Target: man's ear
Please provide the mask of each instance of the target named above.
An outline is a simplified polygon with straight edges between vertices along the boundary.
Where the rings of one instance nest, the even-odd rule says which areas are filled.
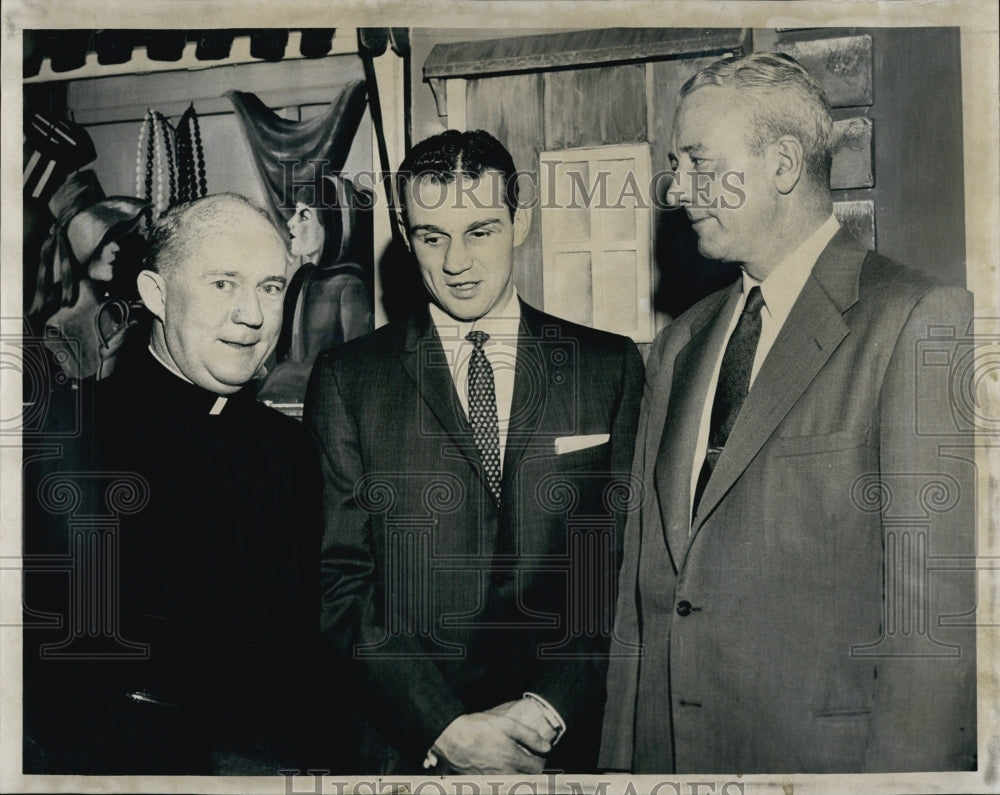
[[[398,230],[403,241],[408,250],[412,250],[411,247],[408,230],[406,229],[404,217],[400,207],[395,208],[395,214]]]
[[[162,275],[150,270],[142,270],[137,277],[137,286],[140,297],[148,310],[162,322],[164,318],[165,304],[165,282]]]
[[[524,242],[530,230],[532,213],[530,207],[524,206],[518,206],[513,217],[514,245],[515,247]]]
[[[801,177],[804,165],[803,148],[801,142],[793,136],[782,136],[771,147],[772,153],[775,160],[775,186],[780,193],[787,194],[792,191]]]

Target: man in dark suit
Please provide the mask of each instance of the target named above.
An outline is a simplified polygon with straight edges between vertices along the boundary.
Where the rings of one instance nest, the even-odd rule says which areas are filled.
[[[832,126],[828,102],[815,80],[788,56],[762,53],[712,64],[683,87],[672,136],[673,200],[688,212],[705,256],[741,263],[740,281],[698,303],[662,333],[651,349],[632,474],[644,484],[644,500],[627,525],[600,763],[604,769],[650,773],[846,772],[974,769],[976,762],[974,586],[974,465],[969,428],[957,425],[939,364],[955,362],[971,316],[971,296],[860,247],[834,218],[829,190]]]
[[[529,231],[530,209],[518,205],[515,166],[505,148],[488,133],[449,131],[418,144],[400,167],[401,220],[431,300],[415,316],[321,355],[313,372],[304,412],[323,451],[326,515],[322,560],[322,632],[337,652],[353,661],[360,710],[382,737],[380,772],[424,769],[460,773],[538,772],[544,765],[575,770],[595,769],[620,527],[631,502],[627,483],[643,368],[636,346],[629,339],[558,320],[519,301],[512,280],[514,251]]]
[[[42,610],[62,619],[58,626],[38,623],[25,633],[26,771],[65,774],[269,774],[330,762],[329,741],[321,759],[308,753],[329,723],[316,703],[318,558],[321,519],[318,455],[302,425],[257,402],[249,384],[275,343],[281,324],[285,253],[283,239],[265,214],[241,197],[223,193],[173,209],[153,226],[148,267],[138,277],[139,292],[154,319],[149,345],[98,384],[85,382],[67,398],[74,413],[53,417],[45,437],[50,452],[35,443],[26,458],[26,557],[50,561],[45,570],[27,572],[25,604],[35,619]],[[307,698],[316,709],[303,716],[301,706]]]

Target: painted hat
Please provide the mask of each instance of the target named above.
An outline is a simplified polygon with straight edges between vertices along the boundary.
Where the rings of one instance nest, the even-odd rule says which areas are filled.
[[[34,296],[29,309],[29,314],[41,311],[55,301],[57,305],[66,306],[76,300],[76,283],[83,275],[74,271],[73,260],[84,268],[105,241],[125,234],[137,226],[141,213],[150,204],[136,198],[120,196],[106,197],[95,173],[91,169],[71,174],[54,193],[49,203],[49,208],[55,220],[49,236],[42,246]]]
[[[64,230],[73,255],[79,264],[86,264],[113,231],[120,237],[137,226],[141,212],[150,205],[146,202],[132,197],[118,196],[106,197],[94,171],[89,169],[71,174],[54,194],[49,202],[49,208],[56,221],[56,225]]]
[[[105,194],[94,171],[89,169],[71,174],[59,187],[53,194],[48,203],[49,208],[58,226],[64,226],[77,214],[82,210],[105,198]]]
[[[141,212],[151,205],[134,197],[111,196],[79,211],[66,225],[66,236],[73,254],[79,263],[86,264],[99,249],[104,241],[119,237],[133,230],[138,224]]]
[[[317,212],[317,216],[324,229],[325,236],[323,250],[316,264],[321,267],[336,263],[344,259],[347,255],[359,221],[358,209],[367,209],[373,207],[373,200],[369,192],[356,188],[352,181],[338,174],[323,174],[322,193],[319,202],[313,201],[314,186],[310,185],[303,186],[296,195],[296,200],[311,205]]]

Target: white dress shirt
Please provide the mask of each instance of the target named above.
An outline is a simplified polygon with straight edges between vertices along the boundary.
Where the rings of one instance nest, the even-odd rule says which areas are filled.
[[[499,428],[499,441],[501,464],[503,460],[512,404],[520,318],[520,307],[515,289],[506,305],[496,307],[484,316],[474,321],[462,321],[452,318],[435,304],[430,304],[430,315],[441,341],[459,400],[467,418],[469,409],[468,386],[468,367],[474,347],[465,337],[470,331],[478,330],[490,335],[482,349],[493,370]]]
[[[760,286],[765,305],[761,309],[761,331],[750,376],[750,388],[820,255],[840,227],[833,213],[829,218],[805,241],[785,259],[761,283],[742,270],[742,293],[730,319],[726,337],[727,343],[737,324],[745,303],[746,297],[753,286]],[[692,515],[694,497],[700,472],[707,452],[713,403],[725,348],[724,344],[718,352],[704,403],[692,471],[690,494]]]

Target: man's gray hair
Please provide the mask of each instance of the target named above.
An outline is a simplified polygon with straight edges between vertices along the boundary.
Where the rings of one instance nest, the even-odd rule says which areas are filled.
[[[276,241],[285,249],[285,240],[266,211],[243,196],[235,193],[221,193],[207,196],[176,206],[165,213],[155,222],[150,233],[146,267],[161,274],[169,271],[190,256],[193,248],[203,241],[219,233],[220,229],[228,229],[235,225],[259,218],[273,233]]]
[[[832,160],[832,120],[829,103],[824,91],[812,75],[790,56],[782,53],[760,52],[743,57],[720,60],[703,69],[686,82],[679,93],[681,99],[704,87],[730,87],[736,89],[746,110],[749,123],[745,133],[745,142],[751,154],[760,155],[768,145],[784,135],[795,136],[802,145],[806,173],[820,184],[828,187]]]

